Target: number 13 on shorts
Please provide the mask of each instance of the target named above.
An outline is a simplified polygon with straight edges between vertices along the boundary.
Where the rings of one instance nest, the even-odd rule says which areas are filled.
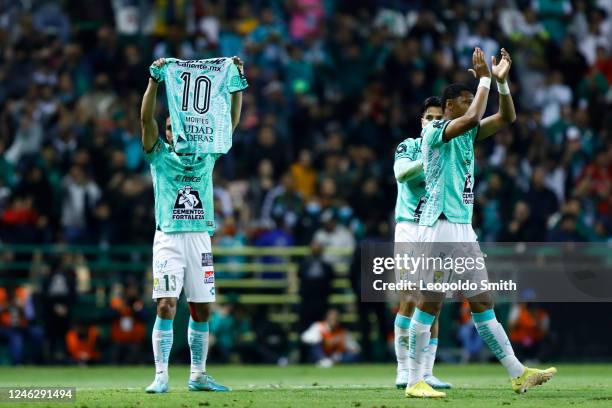
[[[154,293],[162,294],[163,293],[170,295],[174,295],[177,289],[177,278],[175,274],[165,274],[159,275],[154,277],[153,285],[153,289]],[[175,298],[176,296],[170,296]]]

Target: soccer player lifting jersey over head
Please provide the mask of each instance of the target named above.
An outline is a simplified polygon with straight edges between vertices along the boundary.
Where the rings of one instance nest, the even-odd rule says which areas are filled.
[[[158,125],[154,118],[156,96],[158,85],[157,78],[151,77],[142,101],[141,112],[142,140],[147,159],[150,164],[154,191],[156,229],[153,246],[153,297],[157,303],[157,315],[152,335],[153,350],[156,372],[155,380],[145,389],[150,393],[162,393],[168,391],[168,362],[173,340],[173,320],[175,316],[177,300],[183,288],[189,304],[190,313],[188,339],[191,355],[191,373],[187,388],[193,391],[229,391],[227,387],[217,383],[206,371],[209,332],[208,321],[212,304],[215,300],[215,278],[210,236],[215,230],[212,175],[215,162],[221,154],[183,154],[176,152],[177,140],[169,117],[165,122],[165,140],[158,138]],[[239,120],[242,102],[242,92],[236,92],[231,95],[230,107],[231,131],[235,129]],[[232,62],[243,77],[242,61],[235,56]],[[167,62],[163,59],[154,61],[153,66],[161,70]]]

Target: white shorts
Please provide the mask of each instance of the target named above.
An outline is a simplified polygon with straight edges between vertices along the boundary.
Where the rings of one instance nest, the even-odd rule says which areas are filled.
[[[418,241],[423,244],[418,249],[422,249],[426,257],[439,257],[443,259],[453,259],[454,268],[441,267],[435,266],[419,270],[419,279],[426,283],[465,283],[476,284],[479,288],[460,290],[464,296],[470,298],[486,291],[480,288],[481,281],[489,278],[484,263],[484,256],[477,241],[477,236],[470,224],[463,224],[453,223],[446,220],[439,220],[432,226],[418,226]],[[444,292],[444,290],[431,290],[435,292]]]
[[[395,227],[395,253],[408,253],[413,254],[419,248],[418,241],[419,227],[418,223],[403,221],[397,223]],[[400,282],[406,280],[409,278],[407,270],[395,267],[395,282]]]
[[[418,242],[419,224],[414,222],[407,222],[403,221],[396,224],[395,231],[395,242],[409,243],[412,242]]]
[[[178,298],[183,288],[188,302],[204,303],[215,302],[215,279],[210,235],[206,232],[195,232],[165,233],[161,231],[156,231],[153,246],[153,299],[168,297]]]
[[[449,222],[448,220],[437,220],[432,227],[418,225],[418,242],[461,242],[468,243],[477,242],[477,236],[473,229],[471,224],[461,224]]]

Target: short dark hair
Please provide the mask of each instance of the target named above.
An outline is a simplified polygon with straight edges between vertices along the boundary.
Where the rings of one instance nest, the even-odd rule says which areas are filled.
[[[429,107],[442,107],[441,101],[440,97],[436,96],[432,96],[427,98],[422,105],[421,112],[421,116],[423,116]]]
[[[460,96],[462,92],[466,91],[472,93],[472,89],[466,85],[462,83],[454,83],[449,85],[444,89],[442,93],[441,102],[442,110],[445,110],[447,100],[455,99]]]

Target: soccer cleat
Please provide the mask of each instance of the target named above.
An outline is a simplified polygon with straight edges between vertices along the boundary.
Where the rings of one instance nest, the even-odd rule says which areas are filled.
[[[166,393],[168,390],[168,379],[160,376],[156,376],[154,380],[145,390],[148,393]]]
[[[220,384],[215,381],[214,378],[206,374],[204,374],[196,380],[189,380],[188,387],[190,391],[208,391],[225,392],[230,391],[230,388]]]
[[[405,393],[406,397],[427,398],[438,398],[445,397],[446,393],[435,390],[423,380],[421,380],[410,387],[406,388]]]
[[[433,388],[436,389],[448,389],[452,388],[452,385],[439,379],[432,374],[433,375],[426,375],[424,378],[425,382]]]
[[[396,378],[395,383],[397,389],[406,389],[408,381],[408,370],[402,370],[398,369]]]
[[[551,367],[547,369],[543,370],[531,368],[526,367],[522,375],[518,377],[511,379],[512,388],[515,392],[521,394],[526,392],[530,388],[544,383],[551,379],[557,371],[556,367]]]

